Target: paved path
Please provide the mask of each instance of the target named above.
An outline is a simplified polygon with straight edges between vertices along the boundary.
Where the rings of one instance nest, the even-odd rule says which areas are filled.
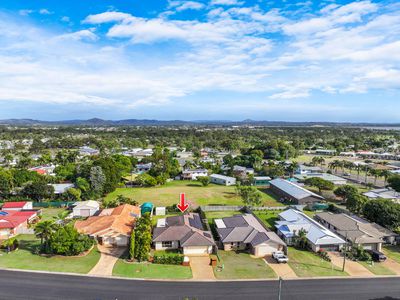
[[[101,256],[98,262],[92,269],[88,274],[90,275],[101,276],[112,276],[112,274],[113,268],[119,257],[126,251],[126,247],[107,247],[100,245],[98,245],[98,249],[101,254]]]
[[[79,276],[9,271],[1,270],[0,275],[0,282],[1,290],[0,299],[25,300],[86,300],[90,299],[107,300],[115,299],[122,300],[160,300],[197,299],[206,300],[210,299],[227,300],[276,300],[278,296],[278,290],[279,284],[277,280],[261,281],[209,282],[175,282],[136,280],[125,280],[83,276]],[[284,280],[282,284],[282,300],[334,300],[341,299],[346,300],[399,299],[400,291],[399,278],[387,278],[373,278],[369,279],[351,278],[308,280]]]
[[[190,265],[192,270],[193,278],[195,280],[215,280],[215,277],[212,266],[210,266],[210,260],[209,256],[191,256],[189,257],[190,261]]]
[[[400,275],[400,264],[395,261],[392,259],[388,257],[387,258],[384,262],[379,263],[381,264],[388,269],[392,271],[397,275]]]
[[[292,278],[296,278],[298,277],[291,267],[287,264],[279,264],[271,257],[273,256],[268,256],[264,258],[264,260],[273,270],[277,275],[277,276],[282,278],[285,279]]]
[[[345,272],[352,276],[374,277],[375,275],[359,263],[347,259],[345,265]],[[329,255],[334,265],[340,268],[342,268],[343,264],[343,256],[340,255],[340,253],[334,252],[329,252]]]

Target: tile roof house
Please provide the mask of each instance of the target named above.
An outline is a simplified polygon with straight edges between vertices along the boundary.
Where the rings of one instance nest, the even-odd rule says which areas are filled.
[[[293,245],[295,241],[294,239],[300,230],[304,230],[306,233],[306,237],[309,245],[315,253],[321,250],[334,251],[340,250],[346,242],[337,235],[306,215],[302,212],[295,209],[289,209],[279,214],[279,221],[276,221],[275,225],[278,235],[283,238],[288,245]]]
[[[384,199],[388,199],[392,200],[397,203],[400,203],[400,193],[399,193],[394,190],[390,188],[382,188],[378,189],[374,189],[364,193],[362,194],[370,199],[380,199],[378,198]]]
[[[124,204],[115,208],[109,209],[105,209],[97,216],[92,216],[82,221],[77,221],[75,224],[75,228],[80,232],[96,238],[100,244],[114,246],[128,246],[130,235],[133,229],[136,220],[140,215],[140,207]]]
[[[304,188],[292,182],[279,178],[270,181],[270,187],[272,191],[283,199],[288,200],[296,204],[306,204],[318,202],[325,199],[323,197]]]
[[[194,255],[211,254],[215,245],[211,232],[204,230],[201,218],[196,212],[182,215],[169,217],[163,219],[159,219],[156,226],[153,231],[153,243],[156,250],[181,249],[184,255]]]
[[[358,217],[352,216],[345,214],[334,214],[330,212],[323,212],[315,215],[315,219],[329,229],[330,229],[349,242],[353,245],[359,245],[366,249],[381,251],[382,244],[387,243],[394,243],[398,235],[383,227],[375,223],[371,223]]]
[[[243,215],[237,215],[220,219],[215,219],[214,221],[219,239],[225,251],[236,250],[249,250],[254,256],[262,257],[272,253],[273,252],[282,250],[286,251],[286,245],[277,234],[269,230],[252,214],[247,213]]]
[[[6,239],[15,235],[22,234],[33,234],[33,229],[29,228],[29,224],[33,223],[37,218],[37,211],[32,210],[28,211],[4,210],[0,210],[0,239]]]

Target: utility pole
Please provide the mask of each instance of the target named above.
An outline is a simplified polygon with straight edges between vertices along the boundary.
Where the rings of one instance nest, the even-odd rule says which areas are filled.
[[[282,284],[282,277],[279,277],[279,287],[278,296],[278,300],[281,300]]]
[[[342,272],[344,272],[345,268],[346,259],[347,249],[347,230],[346,232],[345,243],[344,252],[343,261]]]

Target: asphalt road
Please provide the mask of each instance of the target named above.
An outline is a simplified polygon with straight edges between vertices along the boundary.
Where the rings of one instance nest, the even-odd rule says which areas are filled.
[[[212,299],[243,299],[247,300],[258,299],[278,299],[278,281],[226,282],[161,282],[112,279],[52,274],[43,274],[26,272],[0,271],[0,299],[14,300],[21,299],[27,300],[32,299],[46,300],[50,299],[99,300],[152,299],[185,299],[189,300]],[[305,300],[335,299],[346,300],[351,299],[387,300],[400,299],[400,278],[376,278],[374,279],[340,279],[306,280],[284,281],[282,285],[282,300],[294,300],[298,299]]]

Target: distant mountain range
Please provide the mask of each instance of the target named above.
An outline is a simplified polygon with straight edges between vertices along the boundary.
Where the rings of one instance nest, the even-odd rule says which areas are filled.
[[[70,120],[50,121],[46,121],[30,119],[12,119],[0,120],[0,125],[25,126],[49,126],[53,125],[62,126],[186,126],[245,126],[269,126],[273,127],[278,126],[330,126],[363,127],[400,127],[400,123],[374,123],[330,122],[300,122],[278,121],[257,121],[249,119],[241,121],[217,120],[197,120],[193,121],[171,120],[166,121],[162,120],[136,119],[114,120],[106,120],[98,118],[94,118],[86,120]]]

